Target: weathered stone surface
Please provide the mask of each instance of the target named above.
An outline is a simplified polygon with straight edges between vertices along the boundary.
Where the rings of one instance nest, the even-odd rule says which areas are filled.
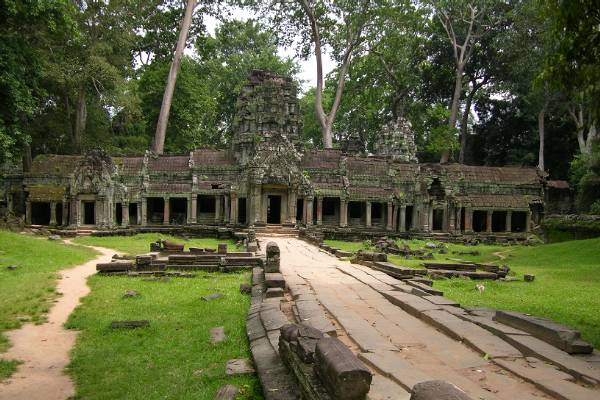
[[[502,311],[498,310],[494,316],[494,320],[521,330],[527,332],[533,336],[545,341],[568,353],[583,353],[588,354],[593,351],[593,346],[581,341],[580,336],[580,332],[568,327],[559,324],[551,320],[510,311]]]
[[[6,267],[8,270],[15,270],[19,267],[16,265],[10,265]]]
[[[417,296],[411,294],[395,291],[381,292],[381,294],[393,304],[401,308],[405,311],[414,316],[421,318],[422,312],[440,309],[440,306],[434,304]]]
[[[392,379],[403,387],[406,391],[411,391],[414,386],[421,382],[428,381],[433,378],[416,368],[409,362],[400,357],[397,352],[387,351],[382,352],[368,353],[360,353],[359,357],[375,367],[387,377]]]
[[[466,393],[453,384],[444,381],[436,380],[431,381],[422,382],[415,385],[411,395],[410,400],[472,400]]]
[[[219,243],[221,244],[218,244],[217,253],[220,254],[227,254],[227,244],[223,243]]]
[[[353,253],[352,252],[340,250],[336,250],[335,255],[339,258],[343,258],[352,257],[353,255]]]
[[[261,307],[260,313],[260,317],[264,328],[268,331],[275,330],[279,330],[283,326],[288,324],[289,322],[287,318],[279,308],[278,305],[266,303],[263,303]]]
[[[212,344],[216,344],[224,342],[226,339],[225,331],[223,326],[219,326],[221,327],[217,327],[211,328],[210,333],[210,340]]]
[[[442,306],[446,306],[459,307],[459,303],[441,296],[427,295],[429,296],[423,296],[423,299],[429,301],[434,304]]]
[[[266,254],[267,258],[271,258],[275,256],[279,256],[280,254],[280,250],[278,245],[274,242],[268,242],[266,246]]]
[[[54,241],[58,241],[62,239],[61,238],[59,235],[49,235],[48,238],[48,240]]]
[[[442,296],[443,296],[443,292],[434,288],[419,281],[409,280],[405,282],[409,285],[421,290],[423,292],[427,293],[427,295]]]
[[[134,269],[134,263],[127,261],[117,261],[119,262],[100,263],[96,265],[96,270],[100,272],[125,272]]]
[[[267,287],[272,288],[276,288],[276,287],[280,288],[285,289],[285,280],[282,274],[278,273],[266,273],[265,276],[265,282]]]
[[[204,301],[211,301],[219,299],[224,297],[223,294],[219,293],[213,293],[215,294],[211,294],[203,296],[200,298]]]
[[[137,291],[133,290],[127,290],[123,296],[123,298],[130,298],[139,297],[139,293]]]
[[[284,291],[282,288],[278,287],[267,288],[265,295],[266,298],[275,298],[284,297]]]
[[[214,400],[235,400],[236,397],[239,393],[239,388],[236,386],[231,384],[227,384],[220,387],[216,395],[215,396]]]
[[[259,267],[255,267],[252,271],[252,285],[259,285],[264,283],[264,278],[265,280],[263,269]]]
[[[252,286],[249,284],[244,283],[240,284],[240,293],[245,294],[250,294],[252,291]]]
[[[226,375],[233,375],[254,374],[255,370],[250,360],[246,359],[234,359],[227,361],[226,368]]]
[[[476,264],[445,263],[437,263],[427,262],[422,264],[428,269],[441,270],[465,271],[476,271]]]
[[[251,342],[251,350],[261,383],[263,390],[263,394],[266,400],[293,400],[300,399],[300,392],[294,379],[280,359],[266,337]]]
[[[339,400],[355,400],[364,399],[369,390],[372,379],[372,375],[368,368],[341,342],[335,338],[323,338],[316,344],[315,358],[317,374],[332,397]]]
[[[124,321],[112,321],[110,327],[113,329],[133,329],[147,327],[151,324],[148,320],[126,320]]]
[[[535,279],[535,275],[531,274],[524,274],[524,280],[527,282],[533,282]]]

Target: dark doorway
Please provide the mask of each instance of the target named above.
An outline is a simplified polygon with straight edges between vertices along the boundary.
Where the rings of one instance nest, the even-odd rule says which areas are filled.
[[[122,203],[116,203],[116,211],[115,215],[116,223],[117,225],[121,225],[123,220]]]
[[[477,232],[482,232],[486,231],[487,221],[487,212],[485,211],[475,210],[477,211],[473,211],[473,215],[472,226],[474,231]]]
[[[465,230],[465,213],[466,211],[464,207],[462,208],[461,209],[460,215],[460,219],[458,222],[460,231],[464,232]]]
[[[175,224],[182,225],[187,222],[187,198],[170,198],[169,207],[170,205],[170,223]]]
[[[95,223],[95,202],[93,201],[84,201],[83,204],[83,224],[86,225],[94,225]]]
[[[506,212],[504,211],[494,211],[492,215],[492,231],[495,232],[502,232],[506,231]]]
[[[247,205],[246,198],[238,198],[238,223],[243,225],[247,224]]]
[[[148,197],[147,200],[147,218],[150,223],[157,224],[162,224],[164,216],[164,198],[160,197]]]
[[[433,223],[432,230],[435,231],[442,231],[443,229],[443,224],[444,210],[442,209],[434,209],[433,212]]]
[[[408,206],[406,207],[405,220],[405,225],[404,229],[407,231],[408,231],[412,228],[413,214],[414,211],[413,206]]]
[[[128,211],[129,215],[129,224],[137,224],[137,203],[129,203]]]
[[[299,222],[304,222],[303,219],[303,217],[304,199],[297,199],[296,216],[296,220]]]
[[[267,198],[267,224],[281,224],[281,196],[277,195],[269,195]]]
[[[339,211],[339,198],[325,197],[322,204],[322,223],[330,225],[337,225],[339,222],[338,209]]]
[[[511,224],[512,232],[525,232],[526,230],[527,212],[515,211],[512,214],[512,222]]]
[[[383,225],[383,210],[382,203],[376,202],[375,202],[371,204],[371,219],[372,225]]]
[[[50,221],[50,203],[46,202],[31,202],[31,223],[34,225],[49,225]]]
[[[55,205],[56,209],[56,224],[60,226],[61,225],[63,225],[63,205],[62,203],[58,203]]]

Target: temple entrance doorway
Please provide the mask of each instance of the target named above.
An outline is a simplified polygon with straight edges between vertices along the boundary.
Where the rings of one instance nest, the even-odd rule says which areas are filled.
[[[281,196],[277,195],[267,195],[267,224],[281,224]]]
[[[93,201],[84,201],[83,204],[83,224],[86,225],[94,225],[95,223],[95,202]]]

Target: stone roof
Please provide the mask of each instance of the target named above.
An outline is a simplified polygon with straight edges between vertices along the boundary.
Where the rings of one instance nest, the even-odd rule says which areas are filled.
[[[383,176],[387,175],[388,168],[388,164],[385,159],[374,158],[348,157],[347,162],[347,167],[348,175],[362,175]]]
[[[519,195],[486,194],[470,194],[472,195],[458,197],[458,200],[464,205],[469,205],[472,207],[508,209],[529,209],[529,204],[539,203],[541,202],[541,198],[537,196]]]
[[[41,184],[39,185],[32,185],[28,187],[29,195],[29,199],[32,201],[62,201],[66,191],[66,187],[55,185],[47,185]]]
[[[191,184],[185,183],[151,183],[149,186],[147,191],[151,193],[190,193],[192,189]]]
[[[540,177],[536,168],[530,167],[500,167],[478,166],[469,166],[457,164],[441,165],[437,164],[427,164],[426,168],[440,168],[458,180],[463,180],[467,182],[502,184],[502,183],[519,185],[528,184],[540,184]]]
[[[189,170],[189,156],[185,155],[183,156],[167,156],[149,157],[148,162],[148,168],[150,172],[185,172]]]
[[[38,155],[33,161],[29,175],[53,175],[66,176],[73,173],[81,160],[83,156],[61,155]]]
[[[216,166],[235,165],[235,161],[229,152],[223,150],[207,149],[195,149],[192,154],[192,159],[196,167],[201,166]]]
[[[339,150],[327,149],[329,150],[310,150],[305,152],[301,162],[302,167],[306,168],[325,169],[331,170],[339,168],[340,159],[343,153]]]

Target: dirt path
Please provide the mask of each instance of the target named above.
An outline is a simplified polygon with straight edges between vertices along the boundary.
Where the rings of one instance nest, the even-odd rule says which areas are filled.
[[[380,398],[408,399],[410,388],[414,382],[429,379],[442,379],[458,385],[475,399],[495,400],[504,399],[546,399],[550,398],[535,387],[488,361],[463,343],[450,338],[421,320],[393,305],[370,286],[381,287],[387,285],[347,262],[341,261],[311,245],[297,239],[268,238],[279,244],[281,251],[281,270],[288,283],[303,280],[314,292],[320,302],[342,328],[347,336],[358,345],[358,353],[377,374],[392,379],[398,394],[394,397],[381,396]]]
[[[9,379],[0,384],[0,399],[23,400],[64,400],[76,394],[72,379],[63,372],[69,361],[69,352],[74,345],[77,335],[76,331],[64,329],[64,324],[82,298],[91,291],[86,282],[88,277],[95,272],[96,263],[109,261],[115,250],[89,246],[100,253],[98,257],[82,265],[60,271],[60,277],[57,286],[57,292],[62,294],[57,300],[49,312],[47,322],[41,325],[27,324],[18,329],[6,333],[12,345],[8,352],[1,355],[6,359],[15,359],[23,361],[14,375]]]

